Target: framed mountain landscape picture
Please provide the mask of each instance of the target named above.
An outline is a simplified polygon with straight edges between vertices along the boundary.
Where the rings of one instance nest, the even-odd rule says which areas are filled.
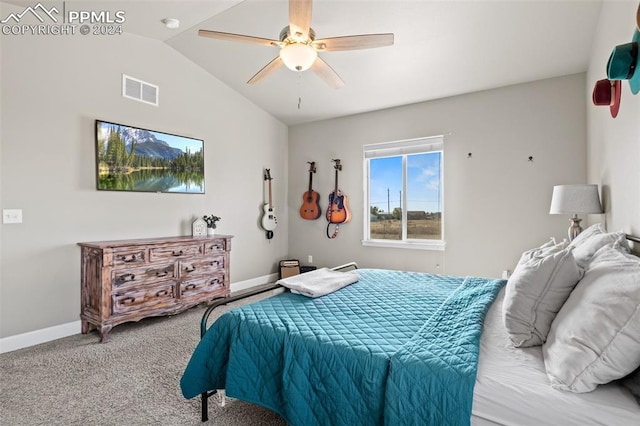
[[[128,125],[96,120],[96,162],[97,190],[120,191],[203,194],[205,190],[204,167],[204,144],[203,140],[135,127]]]

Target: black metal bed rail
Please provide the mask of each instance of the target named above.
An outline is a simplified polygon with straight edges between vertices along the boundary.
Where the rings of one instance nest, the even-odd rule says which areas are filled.
[[[281,288],[284,288],[278,284],[274,283],[260,286],[241,292],[233,296],[214,300],[212,304],[207,308],[202,317],[200,325],[200,335],[201,339],[206,334],[208,320],[212,312],[217,308],[239,300],[254,296]],[[208,419],[208,398],[216,394],[217,390],[201,393],[201,418],[202,422],[206,422]]]
[[[638,237],[628,234],[626,234],[626,239],[627,239],[636,243],[640,243],[640,237]]]
[[[278,289],[284,289],[285,291],[289,290],[277,283],[271,283],[264,285],[258,286],[246,291],[240,292],[233,296],[225,298],[214,299],[203,314],[200,325],[200,337],[203,338],[207,330],[207,323],[212,312],[217,308],[228,304],[237,301],[268,292]],[[214,390],[201,393],[201,418],[202,422],[206,422],[208,419],[208,398],[216,394],[218,390]],[[340,265],[330,269],[332,270],[357,269],[358,267],[354,261],[346,264]]]
[[[217,308],[239,300],[254,296],[281,288],[285,288],[278,284],[272,283],[269,284],[258,286],[246,291],[240,292],[233,296],[219,299],[214,299],[213,303],[207,308],[202,317],[200,325],[200,334],[201,340],[207,330],[207,326],[208,320],[212,312]]]

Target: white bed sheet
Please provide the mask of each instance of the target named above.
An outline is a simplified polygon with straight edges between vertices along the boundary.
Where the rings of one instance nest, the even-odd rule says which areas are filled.
[[[521,348],[514,348],[510,343],[502,321],[502,304],[504,293],[503,288],[490,309],[485,320],[483,334],[481,338],[477,380],[475,385],[471,424],[477,426],[498,424],[503,425],[534,426],[547,425],[595,425],[636,426],[640,425],[640,407],[628,390],[616,384],[601,385],[593,392],[580,394],[556,390],[550,386],[545,370],[541,347]]]

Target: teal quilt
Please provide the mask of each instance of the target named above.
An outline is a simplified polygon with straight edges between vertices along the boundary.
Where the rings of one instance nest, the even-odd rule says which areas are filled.
[[[261,405],[278,413],[293,426],[326,425],[469,424],[477,363],[479,340],[485,313],[506,281],[386,270],[360,269],[358,282],[328,295],[314,299],[290,293],[285,293],[235,309],[221,316],[210,328],[194,351],[180,382],[183,395],[189,399],[209,390],[224,389],[229,396]]]

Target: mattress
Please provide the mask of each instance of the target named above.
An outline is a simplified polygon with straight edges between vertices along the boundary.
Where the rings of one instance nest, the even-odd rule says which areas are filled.
[[[504,288],[487,313],[480,342],[480,352],[472,412],[472,424],[477,426],[498,424],[503,425],[533,426],[546,425],[640,425],[640,406],[626,389],[614,383],[597,387],[595,391],[581,394],[557,390],[551,387],[546,375],[541,346],[526,348],[514,348],[510,343],[502,322],[502,304],[504,293]]]

